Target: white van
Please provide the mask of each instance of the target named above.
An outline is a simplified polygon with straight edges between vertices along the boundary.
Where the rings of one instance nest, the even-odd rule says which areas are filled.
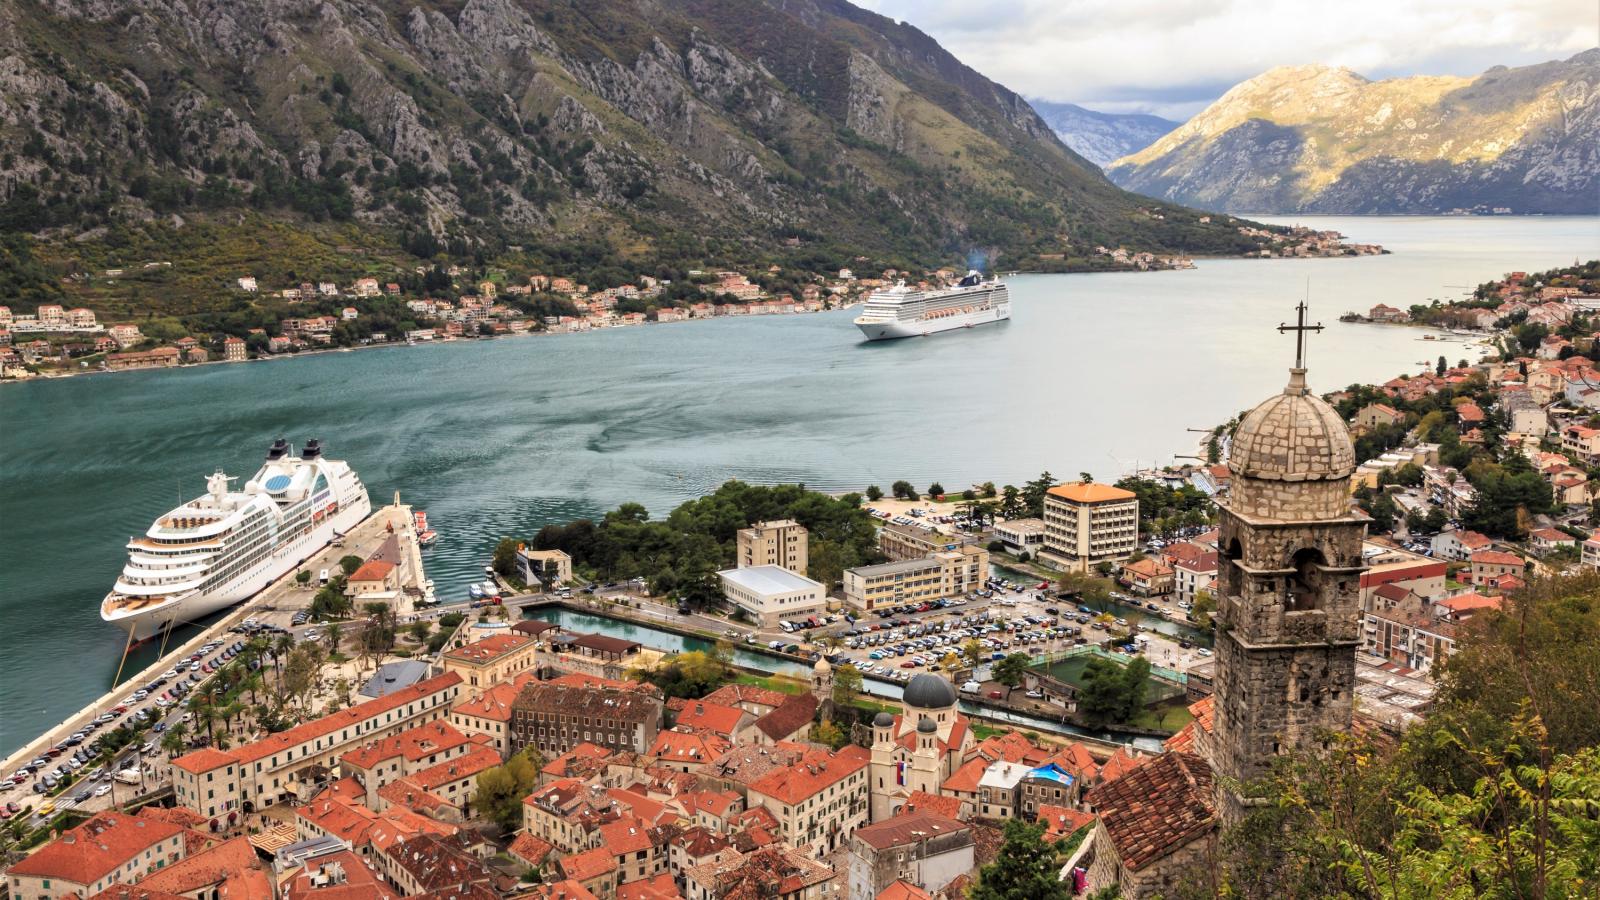
[[[324,567],[320,572],[320,583],[326,585],[330,580],[330,570]]]
[[[976,681],[967,681],[960,689],[962,693],[976,694],[981,693],[982,685]]]

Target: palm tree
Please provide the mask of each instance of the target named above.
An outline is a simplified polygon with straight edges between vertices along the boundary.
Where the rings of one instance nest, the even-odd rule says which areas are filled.
[[[227,732],[232,733],[232,721],[244,711],[244,705],[236,700],[227,703],[226,705],[222,706],[219,712],[224,721]]]
[[[187,732],[187,726],[180,722],[171,726],[163,736],[161,744],[161,748],[167,753],[169,759],[174,757],[186,747],[185,739]]]
[[[293,634],[283,634],[276,637],[272,644],[272,653],[275,672],[281,691],[282,683],[282,675],[281,662],[293,649],[295,645]]]
[[[326,637],[330,654],[336,653],[339,647],[342,635],[342,626],[337,623],[327,623]]]

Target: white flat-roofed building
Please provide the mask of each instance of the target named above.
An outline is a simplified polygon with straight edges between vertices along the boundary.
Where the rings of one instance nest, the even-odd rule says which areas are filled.
[[[1026,553],[1031,556],[1036,555],[1045,543],[1046,526],[1044,520],[1039,518],[1025,518],[999,522],[994,525],[995,536],[1005,547],[1008,551],[1015,554]]]
[[[824,613],[826,609],[826,593],[823,584],[775,565],[761,565],[719,571],[724,595],[751,619],[762,627],[775,627],[783,620],[801,620]]]

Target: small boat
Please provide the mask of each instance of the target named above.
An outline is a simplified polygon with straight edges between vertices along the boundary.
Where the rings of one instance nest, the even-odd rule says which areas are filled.
[[[419,533],[418,542],[420,547],[429,547],[435,544],[438,539],[438,535],[435,531],[430,530]]]
[[[495,574],[494,566],[490,565],[485,565],[483,568],[484,574],[492,579]]]
[[[480,592],[482,597],[487,598],[498,597],[501,592],[499,587],[494,581],[486,581],[481,585]]]
[[[476,583],[469,584],[469,597],[474,600],[479,600],[484,596],[482,588]]]

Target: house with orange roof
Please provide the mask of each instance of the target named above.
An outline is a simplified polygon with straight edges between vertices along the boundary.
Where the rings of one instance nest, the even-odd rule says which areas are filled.
[[[614,856],[617,882],[630,881],[653,877],[666,871],[668,866],[670,841],[680,829],[675,825],[655,825],[637,816],[626,816],[600,827],[600,848]]]
[[[1530,542],[1534,550],[1542,554],[1565,548],[1577,546],[1577,539],[1571,535],[1554,528],[1540,528],[1530,531]]]
[[[1470,555],[1470,575],[1469,579],[1472,584],[1483,585],[1502,575],[1523,575],[1526,571],[1526,561],[1517,554],[1494,550],[1482,550]]]
[[[523,896],[540,900],[600,900],[595,895],[581,884],[568,878],[558,882],[536,886],[534,890]]]
[[[1126,746],[1121,746],[1113,754],[1101,767],[1099,784],[1104,784],[1117,780],[1138,767],[1144,762],[1146,758],[1130,751]]]
[[[978,790],[979,782],[991,761],[981,756],[969,760],[941,784],[940,793],[960,800],[975,809],[978,803],[979,794]]]
[[[875,896],[873,900],[932,900],[931,895],[919,887],[902,879],[897,879]]]
[[[389,783],[379,790],[377,808],[381,812],[393,807],[401,807],[437,820],[455,823],[463,821],[465,817],[461,808],[443,796],[427,790],[410,777],[404,777]]]
[[[375,559],[366,561],[351,574],[346,583],[346,594],[357,598],[369,595],[387,593],[398,589],[397,568],[396,564],[387,560]]]
[[[1174,586],[1174,569],[1152,557],[1144,557],[1123,563],[1118,580],[1135,595],[1146,597],[1163,595],[1172,591]]]
[[[1438,600],[1433,605],[1433,610],[1436,617],[1451,622],[1463,621],[1484,610],[1497,610],[1502,608],[1504,599],[1498,596],[1486,596],[1473,591]]]
[[[706,702],[702,699],[687,702],[676,715],[674,726],[679,729],[699,733],[709,732],[726,738],[730,743],[738,739],[746,728],[755,721],[755,716],[738,707]]]
[[[699,771],[709,762],[718,758],[734,745],[720,734],[709,732],[696,732],[681,730],[681,725],[658,733],[655,740],[645,755],[654,760],[655,764],[677,771],[686,772]]]
[[[965,820],[973,814],[973,804],[956,796],[931,794],[923,791],[913,791],[907,798],[901,809],[904,814],[921,811],[935,813],[952,819]]]
[[[561,858],[557,865],[564,879],[574,881],[602,900],[614,899],[617,882],[617,858],[605,848],[598,847]]]
[[[447,721],[437,720],[346,751],[339,759],[340,774],[357,778],[365,788],[364,803],[374,810],[378,808],[378,791],[385,785],[400,778],[411,776],[426,768],[465,755],[475,747],[480,747]]]
[[[780,837],[790,846],[819,856],[838,848],[842,837],[867,821],[869,796],[867,772],[869,756],[861,747],[848,746],[837,752],[813,751],[791,765],[773,771],[750,785],[747,801],[750,806],[766,808],[777,821]]]
[[[156,871],[138,883],[143,888],[198,898],[226,898],[230,900],[275,900],[274,881],[254,847],[242,835],[223,842]]]
[[[5,873],[8,895],[19,900],[53,900],[70,895],[83,898],[98,893],[118,882],[136,883],[156,871],[185,859],[184,828],[174,824],[107,810],[68,830],[10,867]]]
[[[1181,752],[1169,752],[1095,788],[1087,798],[1099,817],[1091,840],[1094,857],[1088,872],[1088,893],[1116,884],[1124,897],[1147,897],[1173,892],[1196,864],[1202,864],[1216,828],[1215,783],[1211,767],[1200,757]]]
[[[1096,819],[1094,814],[1066,806],[1043,805],[1039,808],[1036,822],[1046,826],[1044,837],[1045,842],[1052,843],[1075,834],[1080,830],[1093,824]]]
[[[250,812],[295,796],[301,787],[297,773],[316,767],[331,767],[348,749],[445,718],[460,689],[461,677],[447,672],[383,696],[315,719],[255,742],[224,751],[208,748],[178,757],[171,763],[176,802],[211,817],[239,810]]]
[[[469,814],[469,806],[475,794],[478,774],[502,764],[500,756],[492,747],[479,743],[471,743],[467,752],[416,772],[410,776],[410,780],[426,791],[443,798],[464,815]]]
[[[493,897],[499,895],[494,889],[499,879],[494,871],[480,858],[479,853],[487,852],[486,845],[463,834],[442,835],[434,833],[418,833],[386,845],[374,843],[374,857],[379,871],[405,895],[410,896],[466,886],[478,886],[488,889]]]
[[[532,668],[535,663],[535,652],[539,641],[518,632],[494,635],[445,652],[441,658],[441,665],[445,672],[458,672],[467,688],[478,688],[498,684]]]
[[[747,853],[731,848],[716,855],[713,859],[685,870],[686,895],[697,900],[775,896],[790,900],[821,900],[841,892],[834,889],[835,873],[832,868],[798,850],[780,846],[768,846]]]

